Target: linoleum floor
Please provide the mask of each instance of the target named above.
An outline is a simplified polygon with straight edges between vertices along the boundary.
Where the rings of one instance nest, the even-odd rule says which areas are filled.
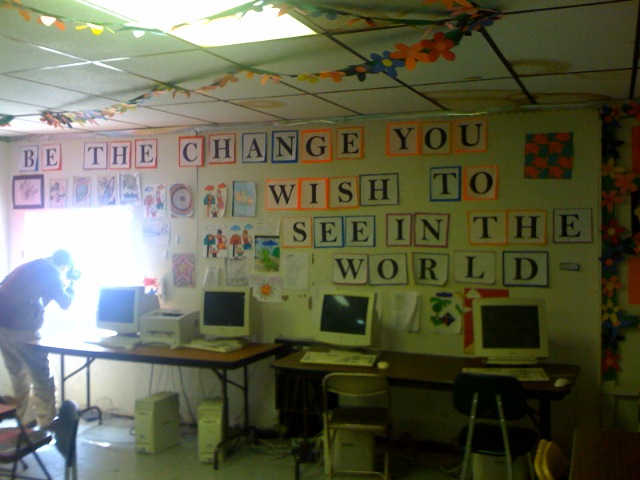
[[[78,480],[171,480],[194,479],[237,480],[295,480],[295,462],[291,453],[292,443],[290,439],[258,440],[257,445],[248,439],[239,440],[225,456],[216,471],[211,464],[203,464],[198,461],[198,449],[196,429],[187,427],[182,429],[179,445],[154,455],[136,453],[134,423],[132,419],[118,417],[104,418],[102,425],[96,421],[88,422],[81,420],[77,438],[78,460]],[[457,477],[451,472],[459,464],[460,458],[454,455],[393,449],[391,468],[391,480],[449,480]],[[54,445],[43,447],[39,452],[54,480],[63,479],[63,460]],[[300,464],[300,480],[318,480],[327,478],[321,461]],[[29,457],[27,470],[19,472],[33,477],[42,478],[41,471],[33,458]]]

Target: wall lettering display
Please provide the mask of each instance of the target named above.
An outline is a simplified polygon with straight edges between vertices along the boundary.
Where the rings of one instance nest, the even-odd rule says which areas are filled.
[[[470,245],[507,245],[507,216],[506,211],[471,211],[467,213],[467,219],[468,241]]]
[[[278,227],[268,235],[279,235],[282,248],[378,248],[378,215],[356,213],[347,215],[346,211],[369,207],[391,207],[400,205],[400,173],[368,173],[365,168],[364,173],[339,176],[313,176],[264,180],[264,197],[257,199],[256,192],[261,184],[233,179],[232,212],[233,217],[255,216],[259,202],[267,213],[280,210],[299,213],[278,218]],[[448,252],[452,218],[449,212],[393,212],[385,212],[382,232],[385,247],[412,248],[420,251],[365,254],[361,252],[333,255],[333,276],[334,283],[382,285],[408,285],[410,272],[416,285],[444,286],[451,279],[461,283],[487,285],[496,284],[496,252],[467,250]],[[208,168],[213,165],[236,164],[239,157],[242,163],[319,164],[340,160],[361,160],[365,158],[365,127],[348,126],[339,128],[266,130],[241,133],[228,132],[177,137],[179,166]],[[466,212],[467,242],[468,246],[548,245],[548,227],[553,229],[552,242],[557,243],[587,243],[593,241],[592,211],[587,208],[558,208],[551,214],[544,210],[478,210]],[[487,121],[485,117],[471,117],[453,121],[393,122],[386,124],[386,153],[389,157],[446,155],[487,151]],[[490,165],[458,165],[428,166],[428,202],[447,210],[440,202],[494,200],[498,198],[498,166]],[[84,143],[83,166],[85,170],[120,170],[158,168],[158,138]],[[502,275],[505,286],[548,286],[548,252],[504,252]],[[20,146],[20,168],[29,171],[62,170],[62,144]],[[140,204],[138,172],[120,172],[116,198],[100,204]],[[74,205],[87,205],[90,201],[90,177],[77,177]],[[193,201],[190,197],[179,215],[175,211],[180,196],[172,195],[173,216],[193,216]],[[324,212],[317,216],[304,216],[309,211]],[[326,172],[318,164],[317,171]],[[441,252],[424,251],[430,248]]]
[[[369,255],[369,265],[370,285],[404,285],[408,284],[408,276],[407,255],[403,253],[398,253],[394,254],[379,254]]]
[[[415,122],[401,122],[397,123],[391,123],[387,125],[387,156],[402,156],[417,155],[419,152],[419,144],[420,138],[419,123]]]
[[[345,177],[335,177],[329,178],[329,209],[342,209],[359,208],[358,176],[347,176]]]
[[[34,172],[38,171],[38,162],[39,158],[38,154],[39,150],[39,145],[31,145],[27,146],[20,146],[19,151],[18,172]]]
[[[315,217],[314,220],[313,230],[314,234],[314,248],[328,248],[330,247],[337,248],[344,246],[344,224],[343,217],[335,216],[337,217]]]
[[[343,127],[336,129],[336,160],[343,160],[360,159],[364,158],[365,153],[364,144],[364,127]]]
[[[241,157],[243,163],[264,163],[267,159],[267,132],[254,132],[250,133],[242,133],[242,153]]]
[[[236,163],[236,133],[226,133],[224,134],[210,134],[208,137],[208,149],[207,164],[232,164]]]
[[[179,165],[181,167],[200,167],[204,165],[204,137],[200,136],[181,136],[179,139],[179,147],[178,151]]]
[[[311,178],[307,179],[299,179],[299,208],[303,210],[316,209],[324,210],[328,208],[328,194],[329,190],[327,178]]]
[[[130,169],[131,167],[132,149],[130,141],[115,141],[109,143],[109,169]]]
[[[364,285],[368,283],[368,255],[358,254],[335,254],[333,257],[332,282],[338,284]]]
[[[399,194],[398,173],[388,173],[386,174],[368,174],[360,175],[360,206],[382,206],[397,205],[399,202]]]
[[[469,243],[473,245],[505,245],[509,244],[532,245],[547,245],[546,210],[508,210],[506,211],[472,211],[467,214],[467,226]]]
[[[312,219],[309,217],[290,217],[282,219],[282,230],[281,234],[282,242],[282,246],[291,248],[302,247],[313,247],[312,226]]]
[[[548,252],[541,252],[503,252],[503,285],[509,286],[547,287],[549,282],[548,273]]]
[[[397,214],[387,214],[386,219],[386,246],[412,246],[413,236],[413,215],[410,213],[401,213]]]
[[[422,124],[421,147],[422,148],[421,153],[424,155],[446,155],[450,154],[452,149],[451,138],[451,122],[426,122]]]
[[[266,195],[266,201],[265,206],[266,210],[291,210],[298,209],[299,205],[299,180],[295,179],[288,180],[267,180],[265,189]]]
[[[48,145],[43,145],[40,154],[40,162],[42,166],[42,171],[53,171],[62,170],[61,144],[50,144]]]
[[[485,167],[466,167],[463,171],[463,198],[468,201],[479,200],[492,200],[497,198],[498,182],[498,166],[487,166]]]
[[[332,131],[329,129],[323,129],[321,130],[305,130],[301,131],[302,147],[300,154],[301,161],[305,163],[328,162],[332,161]]]
[[[495,283],[495,272],[496,268],[495,257],[495,252],[473,251],[456,251],[454,254],[454,281],[461,283],[483,284],[490,285]]]
[[[459,201],[461,197],[461,184],[462,176],[460,167],[434,167],[430,169],[430,178],[429,189],[431,201]]]
[[[547,241],[546,218],[546,212],[542,210],[509,210],[507,213],[508,239],[508,244],[535,245],[546,245]]]
[[[414,217],[414,246],[425,247],[435,247],[442,248],[447,247],[448,243],[449,229],[449,214],[416,213]]]
[[[272,163],[294,163],[298,162],[298,145],[299,135],[297,130],[289,130],[287,131],[276,131],[272,132],[272,144],[271,159]]]
[[[107,142],[90,142],[84,144],[84,153],[83,157],[84,159],[83,166],[84,170],[106,170],[108,165],[108,153],[109,151]]]
[[[420,285],[435,285],[440,286],[445,284],[448,280],[449,254],[425,253],[412,252],[412,267],[414,283]]]
[[[452,127],[454,132],[453,139],[453,152],[460,153],[485,152],[487,149],[487,117],[470,117],[460,119],[453,122]]]
[[[374,247],[376,244],[375,216],[371,215],[369,216],[346,216],[344,219],[344,226],[345,246],[350,247]]]
[[[147,139],[145,140],[135,140],[135,146],[134,163],[136,169],[147,168],[157,168],[158,152],[157,139]]]
[[[553,239],[554,243],[592,243],[592,232],[593,228],[592,213],[591,209],[554,209],[553,214]]]

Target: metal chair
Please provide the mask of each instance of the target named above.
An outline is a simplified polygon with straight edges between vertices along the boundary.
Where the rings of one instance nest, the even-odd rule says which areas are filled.
[[[386,480],[389,478],[389,453],[391,441],[391,406],[389,385],[385,377],[375,374],[341,373],[332,373],[325,376],[323,380],[323,415],[327,453],[328,471],[328,479],[340,474],[363,474],[376,475]],[[384,463],[382,471],[352,469],[342,468],[338,470],[334,466],[335,443],[338,432],[367,432],[372,435],[382,437],[384,441]],[[350,399],[367,399],[379,401],[375,406],[343,405],[332,406],[330,399],[331,394],[339,395],[343,400]]]
[[[455,379],[453,391],[453,403],[456,410],[469,418],[469,423],[461,431],[458,437],[459,444],[464,447],[464,458],[460,480],[466,480],[468,473],[471,454],[475,453],[485,455],[505,457],[508,480],[513,480],[513,460],[522,455],[527,455],[530,478],[535,478],[531,453],[537,445],[539,436],[537,431],[533,429],[514,425],[515,421],[520,420],[528,414],[529,410],[521,383],[513,377],[479,374],[460,373]]]
[[[11,478],[33,478],[20,476],[17,471],[19,462],[25,470],[28,466],[23,459],[28,455],[33,455],[47,480],[51,480],[52,478],[38,453],[38,449],[51,443],[55,439],[55,445],[65,460],[65,480],[77,480],[76,455],[76,437],[79,420],[78,406],[72,401],[66,400],[62,404],[56,417],[48,429],[33,429],[24,427],[20,422],[17,427],[0,428],[0,463],[13,463],[10,473]],[[10,472],[0,472],[0,476]]]

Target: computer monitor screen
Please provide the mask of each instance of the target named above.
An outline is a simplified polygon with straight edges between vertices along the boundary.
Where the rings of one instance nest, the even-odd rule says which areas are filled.
[[[98,300],[97,311],[97,327],[101,329],[105,329],[114,331],[118,334],[137,334],[139,331],[139,317],[151,310],[160,308],[157,295],[146,295],[143,286],[114,286],[101,288]]]
[[[353,348],[374,346],[377,342],[375,335],[376,330],[374,317],[375,305],[375,292],[336,290],[325,290],[320,293],[319,302],[316,341],[339,347]]]
[[[474,349],[476,356],[486,358],[488,363],[499,364],[531,364],[536,363],[538,359],[548,357],[548,344],[545,305],[544,301],[540,299],[527,299],[511,297],[504,298],[484,298],[473,300]]]
[[[251,293],[249,287],[229,286],[220,286],[203,289],[200,313],[200,333],[206,337],[213,338],[231,338],[248,337],[250,333],[250,305]]]

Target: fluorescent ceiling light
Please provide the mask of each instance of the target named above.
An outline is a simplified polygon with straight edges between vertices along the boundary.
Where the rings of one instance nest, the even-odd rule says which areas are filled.
[[[242,15],[234,15],[206,22],[197,20],[218,14],[248,3],[247,0],[181,0],[177,3],[154,0],[77,0],[79,2],[128,19],[127,25],[161,30],[169,34],[200,46],[207,47],[238,44],[311,35],[317,33],[287,14],[279,16],[279,10],[268,6],[267,2],[255,2],[266,4],[262,12],[251,10]],[[172,26],[192,22],[179,28],[172,30]]]

